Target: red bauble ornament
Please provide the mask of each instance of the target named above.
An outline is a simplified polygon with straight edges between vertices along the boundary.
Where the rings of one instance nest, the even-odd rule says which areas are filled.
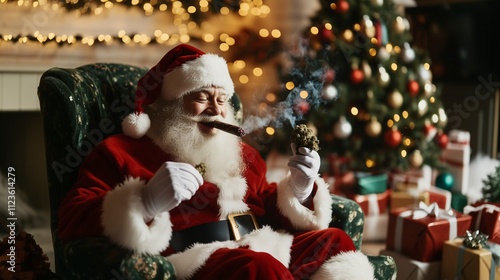
[[[332,29],[322,28],[320,31],[319,35],[320,41],[324,44],[329,44],[333,42],[335,38],[335,36]]]
[[[330,68],[326,68],[324,72],[323,77],[325,83],[328,84],[332,83],[334,81],[335,77],[336,74],[334,70]]]
[[[349,9],[349,3],[345,0],[339,0],[336,5],[337,8],[335,9],[340,13],[344,13],[348,11]]]
[[[357,84],[361,83],[364,79],[364,72],[359,69],[354,69],[351,73],[351,74],[350,78],[352,83]]]
[[[387,131],[386,131],[384,135],[384,138],[385,142],[389,147],[394,148],[396,147],[401,143],[402,139],[402,135],[400,131],[396,129],[391,129]]]
[[[441,149],[445,149],[447,147],[448,141],[448,137],[445,133],[441,132],[437,134],[435,140],[438,145]]]
[[[411,96],[416,96],[418,94],[420,87],[417,81],[411,80],[413,81],[409,81],[407,85],[408,90]]]
[[[310,109],[310,105],[307,101],[303,100],[300,100],[295,106],[296,113],[297,112],[302,114],[306,114]]]

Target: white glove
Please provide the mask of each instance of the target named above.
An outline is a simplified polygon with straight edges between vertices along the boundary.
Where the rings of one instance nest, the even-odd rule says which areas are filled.
[[[151,178],[142,192],[142,199],[145,210],[144,217],[146,221],[153,219],[158,213],[169,211],[177,206],[184,200],[189,200],[203,183],[203,179],[200,173],[190,164],[178,162],[165,162],[156,172],[152,178]]]
[[[315,151],[305,147],[300,147],[298,150],[298,154],[295,154],[296,148],[294,144],[292,144],[292,150],[294,155],[289,159],[288,165],[290,169],[290,184],[295,196],[301,203],[305,202],[312,192],[315,180],[318,176],[320,165],[320,155]]]

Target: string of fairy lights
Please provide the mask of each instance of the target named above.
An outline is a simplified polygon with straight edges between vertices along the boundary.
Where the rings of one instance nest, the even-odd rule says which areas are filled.
[[[241,17],[251,16],[261,18],[267,17],[271,11],[269,6],[265,5],[263,0],[111,0],[0,0],[0,6],[7,5],[22,9],[47,10],[54,15],[65,13],[77,17],[86,17],[99,16],[120,5],[137,10],[147,16],[151,16],[156,13],[169,13],[172,17],[172,25],[167,27],[171,30],[175,27],[176,32],[166,32],[160,29],[154,30],[151,34],[126,32],[126,30],[119,30],[114,34],[85,35],[77,32],[70,34],[58,34],[56,31],[45,33],[36,30],[28,34],[8,34],[0,32],[0,44],[18,44],[22,45],[37,44],[45,46],[52,45],[63,47],[81,45],[89,47],[119,45],[134,46],[167,45],[171,46],[180,43],[196,42],[205,43],[218,43],[219,50],[228,53],[233,46],[235,53],[240,52],[255,59],[256,48],[267,55],[272,55],[270,50],[282,35],[280,30],[263,28],[252,34],[253,42],[262,42],[257,46],[247,46],[241,38],[249,35],[242,32],[232,35],[225,32],[199,32],[210,17],[214,15],[221,16],[237,15]],[[248,67],[251,63],[244,57],[240,55],[229,61],[230,70],[237,73],[237,81],[241,84],[248,84],[255,78],[263,76],[263,69],[259,67]]]
[[[195,35],[210,13],[224,16],[236,12],[242,17],[251,16],[266,17],[270,12],[270,8],[264,4],[262,0],[241,0],[237,1],[207,0],[192,1],[164,0],[145,1],[141,0],[100,0],[96,1],[70,0],[0,0],[0,5],[5,4],[15,5],[26,8],[48,8],[53,13],[66,12],[72,13],[76,16],[96,16],[102,14],[105,9],[111,9],[117,5],[124,5],[131,8],[139,8],[147,16],[151,15],[156,12],[170,12],[173,16],[173,24],[179,30],[175,33],[167,33],[156,29],[153,34],[127,33],[124,29],[115,34],[84,35],[80,34],[58,34],[54,31],[43,35],[39,30],[29,34],[0,34],[0,44],[5,42],[25,44],[29,42],[43,44],[54,43],[60,46],[66,45],[81,44],[91,46],[95,45],[128,44],[146,45],[153,44],[167,44],[186,43],[190,41],[196,41],[213,42],[218,39],[221,51],[227,51],[234,43],[234,38],[225,33],[215,34],[207,32],[200,35]],[[279,30],[264,30],[258,33],[263,37],[267,36],[280,37]]]

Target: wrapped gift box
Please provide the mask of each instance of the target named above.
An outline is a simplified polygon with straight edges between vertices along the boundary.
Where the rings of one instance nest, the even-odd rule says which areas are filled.
[[[373,174],[361,172],[356,172],[357,185],[357,189],[356,193],[362,195],[373,194],[377,194],[384,193],[387,189],[387,173],[377,174]]]
[[[421,201],[426,204],[430,204],[429,201],[429,192],[420,192],[417,190],[412,191],[408,190],[409,191],[392,191],[390,194],[390,200],[389,204],[391,209],[394,209],[404,207],[409,207],[418,206]]]
[[[347,192],[355,192],[357,187],[356,184],[356,179],[355,172],[351,170],[350,165],[350,158],[344,156],[340,156],[336,154],[329,154],[327,158],[328,162],[328,171],[323,176],[324,178],[328,178],[330,186],[330,192],[334,194],[341,195]]]
[[[454,177],[454,183],[453,190],[462,194],[466,194],[468,189],[469,174],[470,156],[471,150],[469,140],[470,142],[470,133],[466,131],[456,130],[457,129],[449,131],[449,141],[446,148],[442,152],[441,159],[447,166],[449,171]]]
[[[470,226],[471,220],[471,216],[452,210],[446,211],[438,208],[436,203],[429,206],[421,203],[418,208],[398,208],[390,211],[387,237],[386,242],[386,249],[393,250],[399,252],[413,259],[424,262],[440,261],[444,241],[453,239],[459,236],[463,236]]]
[[[431,186],[426,190],[421,192],[416,189],[404,191],[395,191],[391,193],[390,198],[390,205],[392,209],[403,207],[417,206],[421,202],[428,204],[436,203],[442,209],[450,209],[452,202],[452,192],[432,186]]]
[[[432,186],[426,191],[429,192],[429,202],[428,204],[434,203],[434,202],[438,204],[439,208],[444,209],[449,209],[451,208],[452,198],[452,194],[450,191],[435,187],[436,186]]]
[[[382,250],[379,254],[390,256],[394,259],[397,267],[397,276],[396,280],[435,280],[439,279],[441,272],[441,261],[429,262],[421,262],[410,258],[397,252],[389,250]]]
[[[347,197],[353,200],[358,203],[366,216],[378,215],[385,212],[388,206],[389,202],[389,198],[391,191],[387,190],[382,193],[378,194],[372,194],[362,195],[356,194],[350,193],[352,194],[346,194]]]
[[[474,280],[485,280],[500,279],[500,268],[494,264],[492,253],[486,249],[473,249],[465,248],[462,244],[462,239],[453,240],[445,241],[443,248],[443,255],[441,271],[441,279],[451,279]]]
[[[465,195],[461,193],[454,191],[452,191],[452,199],[451,208],[460,212],[463,212],[465,206],[467,206],[469,202],[468,201],[468,197]]]
[[[488,239],[493,242],[500,244],[500,205],[489,203],[479,202],[472,205],[469,205],[464,208],[464,213],[469,215],[472,217],[470,230],[478,230],[482,233],[488,235]]]
[[[417,189],[421,191],[427,190],[432,184],[432,169],[429,165],[424,165],[419,169],[412,169],[404,171],[393,171],[388,174],[388,187],[393,190],[400,191],[405,191],[409,189]]]
[[[389,214],[387,210],[386,212],[377,215],[373,215],[365,216],[364,219],[363,236],[362,240],[371,242],[378,241],[385,241],[387,237],[388,221],[388,216]]]

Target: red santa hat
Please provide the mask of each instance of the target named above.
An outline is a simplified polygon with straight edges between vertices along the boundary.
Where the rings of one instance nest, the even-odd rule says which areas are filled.
[[[154,103],[161,96],[162,100],[168,101],[176,99],[186,94],[205,87],[221,87],[229,97],[234,93],[234,85],[229,73],[226,61],[220,56],[213,54],[205,53],[195,47],[185,44],[181,44],[171,50],[153,67],[138,81],[135,99],[135,110],[122,121],[122,127],[124,134],[134,138],[140,138],[146,134],[150,127],[150,120],[148,115],[144,113],[143,106]]]

